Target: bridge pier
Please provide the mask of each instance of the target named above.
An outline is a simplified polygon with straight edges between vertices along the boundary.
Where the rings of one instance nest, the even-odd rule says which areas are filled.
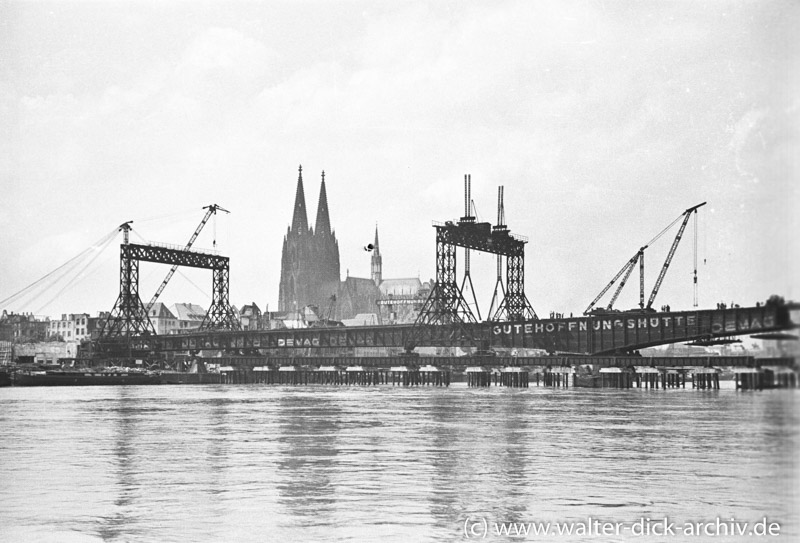
[[[507,367],[502,369],[499,375],[500,386],[515,388],[529,388],[529,374],[526,369],[517,367]]]
[[[719,380],[719,370],[715,368],[696,368],[692,374],[692,387],[694,388],[703,390],[708,389],[719,389],[720,385]]]
[[[637,388],[657,388],[658,382],[658,370],[654,368],[645,366],[638,366],[634,368]]]
[[[663,379],[666,386],[663,388],[685,388],[686,382],[686,370],[682,368],[663,368],[662,373]]]
[[[490,386],[492,378],[492,371],[482,367],[467,367],[465,370],[465,374],[467,378],[468,387],[477,387],[481,388]]]
[[[796,369],[774,366],[764,366],[762,369],[764,373],[763,378],[765,388],[796,388],[798,385],[798,374]]]
[[[350,385],[366,385],[368,381],[369,376],[362,366],[350,366],[345,369],[346,380],[345,384]]]
[[[442,370],[437,367],[429,365],[421,367],[419,371],[421,375],[423,385],[436,386],[442,386],[449,387],[450,381],[449,370]]]
[[[315,372],[315,379],[317,383],[325,385],[338,385],[342,383],[341,374],[341,370],[335,366],[320,366]]]
[[[759,368],[738,368],[734,370],[736,390],[763,390],[763,371]]]
[[[751,357],[650,358],[612,357],[601,358],[571,357],[494,357],[491,362],[481,358],[420,358],[415,364],[405,364],[406,360],[400,357],[377,357],[331,356],[312,358],[253,356],[206,357],[204,362],[212,368],[219,368],[218,382],[233,384],[327,385],[376,386],[380,385],[449,387],[452,368],[462,368],[471,362],[476,365],[465,368],[464,377],[468,387],[501,386],[515,388],[528,388],[534,380],[538,386],[565,387],[636,388],[665,389],[686,388],[686,382],[691,379],[691,387],[698,390],[720,389],[720,367],[734,368],[735,382],[737,390],[760,390],[766,388],[790,388],[799,386],[798,372],[793,359],[755,359]],[[436,361],[445,365],[437,367]],[[390,367],[391,362],[399,365]]]
[[[261,366],[259,367],[254,367],[253,372],[254,382],[260,384],[273,384],[276,379],[276,369],[269,366]]]
[[[544,386],[550,386],[558,388],[562,387],[567,388],[569,387],[569,378],[573,371],[572,367],[566,366],[565,367],[557,366],[558,367],[545,368],[543,375]]]
[[[599,370],[600,376],[600,388],[619,388],[624,389],[631,388],[633,380],[634,373],[627,368],[611,367],[606,368],[602,368]]]

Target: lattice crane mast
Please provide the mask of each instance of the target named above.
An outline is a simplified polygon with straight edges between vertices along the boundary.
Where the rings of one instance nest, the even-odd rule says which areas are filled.
[[[643,262],[644,251],[648,246],[643,246],[619,271],[588,306],[584,312],[584,315],[588,315],[591,312],[595,305],[624,273],[624,276],[622,280],[610,301],[606,309],[608,311],[612,310],[614,304],[624,286],[628,280],[633,270],[636,266],[637,262]],[[643,294],[640,294],[640,297],[643,301]]]
[[[203,207],[203,209],[207,210],[205,215],[184,248],[184,250],[190,249],[192,245],[199,235],[205,225],[211,216],[216,214],[217,211],[221,211],[226,213],[230,213],[229,211],[215,204]],[[156,302],[178,267],[178,264],[172,266],[157,290],[149,302],[146,307],[146,313],[148,316],[152,307]],[[216,244],[216,240],[214,240],[214,245]]]
[[[696,213],[698,208],[704,206],[707,202],[703,202],[686,210],[683,214],[683,220],[678,232],[674,240],[651,293],[647,304],[646,309],[650,309],[655,298],[662,283],[667,270],[670,265],[678,245],[688,222],[692,214]],[[696,285],[696,268],[695,273],[694,281]]]

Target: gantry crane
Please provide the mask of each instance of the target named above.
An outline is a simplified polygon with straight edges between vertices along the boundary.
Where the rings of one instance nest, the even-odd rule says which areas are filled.
[[[202,208],[207,210],[205,215],[187,243],[184,250],[190,249],[192,245],[199,235],[205,225],[211,216],[216,214],[217,211],[221,211],[227,213],[231,213],[223,208],[222,208],[216,204],[212,204]],[[146,307],[146,315],[148,315],[152,307],[156,302],[178,267],[178,264],[172,266],[164,279]],[[214,245],[216,245],[216,240],[214,240]]]
[[[651,311],[653,302],[658,292],[678,246],[690,217],[697,212],[697,209],[707,204],[703,202],[686,210],[673,222],[647,244],[641,247],[637,252],[622,268],[589,305],[584,312],[585,316],[592,312],[596,303],[614,284],[620,277],[625,275],[611,299],[605,311],[611,311],[622,289],[626,283],[637,263],[639,264],[640,276],[640,285],[639,306],[640,310]],[[682,223],[669,251],[649,298],[646,307],[644,301],[644,251],[682,218]],[[697,275],[696,254],[697,249],[695,243],[695,267],[694,272],[695,304],[696,302]]]

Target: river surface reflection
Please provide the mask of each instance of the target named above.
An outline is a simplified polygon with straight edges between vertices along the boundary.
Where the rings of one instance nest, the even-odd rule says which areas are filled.
[[[652,540],[633,536],[632,526],[641,519],[675,522],[678,528],[686,522],[757,522],[765,518],[780,525],[781,541],[800,540],[799,500],[800,394],[790,390],[756,392],[671,390],[499,389],[476,390],[457,383],[448,389],[380,387],[286,387],[251,385],[25,388],[0,388],[0,541],[461,541],[488,533],[487,539],[589,541]],[[586,533],[560,537],[498,535],[496,522],[574,522],[577,527],[591,519],[622,523],[619,535],[604,537]],[[701,541],[749,541],[754,538],[731,536],[726,525],[725,534],[690,538]]]

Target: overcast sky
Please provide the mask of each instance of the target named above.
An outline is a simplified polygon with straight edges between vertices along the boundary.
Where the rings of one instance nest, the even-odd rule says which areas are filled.
[[[0,2],[0,251],[0,299],[6,298],[83,251],[125,221],[133,220],[134,238],[185,245],[210,203],[232,211],[208,225],[194,246],[217,249],[231,258],[231,302],[277,309],[281,244],[292,215],[298,164],[303,164],[309,222],[315,219],[321,170],[325,170],[331,221],[339,241],[343,276],[369,277],[370,254],[363,250],[378,224],[385,278],[435,276],[435,232],[430,222],[456,219],[463,214],[463,175],[470,172],[479,219],[495,223],[497,185],[504,185],[506,221],[513,232],[527,236],[525,278],[527,296],[540,317],[554,311],[579,314],[636,251],[691,206],[708,201],[698,214],[699,306],[712,309],[719,300],[750,305],[775,293],[798,300],[798,272],[800,113],[797,29],[800,25],[800,3],[789,1],[564,2],[558,1],[414,2]],[[111,310],[119,290],[119,236],[94,259],[79,260],[70,277],[1,308],[47,315]],[[691,222],[654,306],[691,309],[694,229]],[[174,276],[161,301],[210,304],[211,272],[192,270]],[[494,285],[495,257],[476,254],[471,260],[480,309],[485,315]],[[677,230],[676,226],[645,253],[648,295]],[[147,302],[168,268],[142,262],[141,296]],[[639,301],[636,274],[616,306],[632,307]]]

